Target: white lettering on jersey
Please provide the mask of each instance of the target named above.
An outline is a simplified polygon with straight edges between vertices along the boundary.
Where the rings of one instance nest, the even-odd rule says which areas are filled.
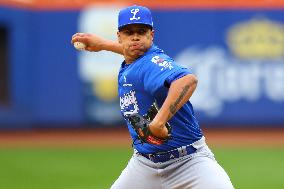
[[[126,87],[131,87],[132,85],[133,84],[127,83],[126,84],[127,80],[125,75],[124,78],[124,82],[123,86]]]
[[[123,95],[123,97],[120,97],[120,105],[121,109],[123,112],[124,116],[133,114],[134,113],[138,113],[139,109],[137,101],[135,96],[135,92],[136,91],[132,90],[130,92]]]
[[[170,69],[170,71],[173,67],[171,63],[173,62],[170,62],[164,59],[159,57],[160,56],[154,56],[151,60],[151,61],[161,67],[162,67],[161,70],[162,71],[165,69]]]
[[[138,8],[134,9],[131,9],[131,13],[133,14],[133,17],[129,19],[132,20],[138,20],[141,18],[139,17],[135,18],[137,17],[135,17],[136,15],[139,11],[139,9]]]

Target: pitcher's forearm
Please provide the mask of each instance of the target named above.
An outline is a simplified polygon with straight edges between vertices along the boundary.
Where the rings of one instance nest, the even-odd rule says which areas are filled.
[[[117,43],[119,42],[108,40],[106,40],[104,46],[103,44],[103,49],[107,51],[109,51],[119,54],[123,55],[123,52],[121,44]]]
[[[158,125],[163,126],[168,120],[172,118],[175,113],[187,102],[192,95],[197,85],[197,79],[194,75],[190,74],[189,74],[177,80],[172,83],[169,89],[168,95],[166,99],[161,108],[156,116],[153,121]]]

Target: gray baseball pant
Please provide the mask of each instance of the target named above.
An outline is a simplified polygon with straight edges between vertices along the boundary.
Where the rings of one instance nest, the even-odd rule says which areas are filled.
[[[232,189],[234,188],[227,174],[221,166],[216,161],[213,154],[206,144],[205,141],[205,137],[192,144],[197,150],[195,153],[161,163],[155,163],[140,155],[135,151],[126,168],[122,172],[118,179],[114,183],[110,189]]]

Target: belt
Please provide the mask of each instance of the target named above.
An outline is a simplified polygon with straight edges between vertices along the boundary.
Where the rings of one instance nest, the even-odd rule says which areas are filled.
[[[183,146],[170,151],[157,153],[153,154],[149,154],[137,153],[139,154],[155,163],[159,163],[158,162],[162,163],[168,161],[172,159],[178,158],[194,153],[196,150],[197,149],[190,145],[186,145],[188,146]]]

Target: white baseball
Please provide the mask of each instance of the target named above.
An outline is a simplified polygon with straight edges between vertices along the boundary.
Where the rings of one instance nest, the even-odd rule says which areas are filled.
[[[86,46],[84,43],[80,42],[74,42],[74,47],[78,50],[85,50]]]

